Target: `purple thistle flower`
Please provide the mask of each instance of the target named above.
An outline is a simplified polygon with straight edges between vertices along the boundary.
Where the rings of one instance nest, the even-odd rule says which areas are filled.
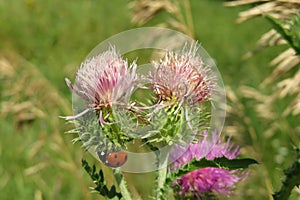
[[[198,196],[204,193],[213,192],[213,191],[222,194],[230,194],[233,188],[235,188],[235,184],[241,181],[245,178],[245,174],[242,174],[235,170],[229,170],[218,168],[210,167],[205,168],[200,168],[184,175],[179,178],[177,182],[172,184],[180,186],[180,195],[194,195]],[[221,139],[217,135],[214,131],[212,137],[213,143],[209,142],[208,137],[207,131],[202,132],[204,135],[203,140],[199,140],[199,142],[195,144],[190,144],[185,152],[173,163],[171,167],[171,171],[177,170],[183,165],[188,163],[195,158],[199,160],[205,157],[209,160],[212,160],[219,157],[225,157],[229,159],[233,159],[237,157],[239,153],[239,147],[233,147],[230,143],[230,138],[226,143],[222,143]],[[170,158],[178,156],[178,152],[183,152],[184,147],[177,146],[170,154]]]
[[[228,170],[220,168],[208,167],[206,168],[201,168],[193,171],[184,175],[178,180],[176,184],[180,185],[181,187],[179,194],[184,195],[188,192],[187,196],[191,194],[197,196],[201,196],[201,194],[211,192],[216,192],[221,194],[226,195],[230,194],[235,187],[235,184],[243,179],[238,175],[237,175],[235,170]]]
[[[187,46],[183,49],[181,54],[173,52],[167,52],[164,58],[159,61],[158,63],[154,62],[155,69],[154,73],[150,75],[151,83],[154,91],[161,101],[176,102],[186,102],[190,105],[197,103],[201,103],[205,101],[209,100],[214,84],[211,77],[209,77],[210,72],[210,68],[207,67],[198,54],[197,56],[197,50],[199,46],[196,44],[191,47],[189,51],[186,50]]]
[[[207,131],[206,130],[201,133],[203,136],[198,141],[198,143],[191,143],[188,147],[187,149],[181,146],[177,145],[175,149],[170,153],[170,158],[171,160],[175,160],[171,167],[171,170],[175,170],[179,168],[183,165],[189,163],[194,157],[195,159],[199,160],[205,157],[209,160],[212,160],[219,157],[223,157],[223,156],[229,159],[233,159],[237,157],[239,153],[239,148],[238,146],[234,147],[234,146],[230,144],[230,137],[225,144],[222,141],[216,132],[212,132],[211,139],[209,136]]]
[[[65,79],[68,86],[72,91],[86,102],[88,108],[81,113],[75,116],[66,117],[67,120],[74,119],[86,113],[91,110],[99,110],[99,118],[102,123],[105,123],[102,117],[102,110],[104,107],[111,108],[112,104],[125,96],[131,92],[133,88],[134,83],[137,77],[136,74],[136,64],[134,61],[129,67],[127,60],[123,60],[121,56],[116,51],[114,47],[110,47],[110,49],[92,58],[86,60],[82,63],[80,68],[77,72],[76,77],[76,88],[69,79]]]

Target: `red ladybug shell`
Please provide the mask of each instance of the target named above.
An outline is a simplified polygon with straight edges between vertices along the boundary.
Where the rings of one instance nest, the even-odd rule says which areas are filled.
[[[122,166],[127,160],[128,154],[124,152],[112,152],[108,153],[107,151],[102,151],[100,150],[97,152],[100,160],[106,165],[110,167],[116,168]]]
[[[127,155],[128,157],[127,153],[123,152],[112,152],[108,154],[106,159],[106,163],[104,163],[111,167],[115,167],[114,168],[122,166],[127,160]]]

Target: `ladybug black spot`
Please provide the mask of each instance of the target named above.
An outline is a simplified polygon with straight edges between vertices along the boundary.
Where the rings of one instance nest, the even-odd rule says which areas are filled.
[[[116,153],[114,156],[114,158],[117,158],[118,157]]]

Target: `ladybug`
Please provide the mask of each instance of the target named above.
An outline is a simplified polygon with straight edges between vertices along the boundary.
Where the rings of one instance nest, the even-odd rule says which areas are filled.
[[[110,167],[115,168],[122,166],[127,160],[128,154],[124,152],[111,152],[105,151],[98,149],[97,152],[99,159],[106,165]]]

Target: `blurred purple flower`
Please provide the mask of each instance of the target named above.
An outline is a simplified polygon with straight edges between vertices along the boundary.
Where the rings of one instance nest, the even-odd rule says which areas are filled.
[[[114,102],[116,102],[121,98],[123,98],[132,91],[134,83],[137,77],[136,74],[136,64],[134,61],[129,67],[127,60],[123,60],[121,56],[116,51],[114,47],[110,47],[110,49],[92,58],[86,60],[82,63],[80,68],[77,72],[76,77],[76,86],[74,86],[68,78],[65,79],[68,86],[72,91],[87,103],[87,109],[75,116],[66,117],[67,120],[74,119],[82,115],[91,110],[99,110],[100,114],[99,118],[101,122],[104,122],[102,115],[102,109],[105,107],[110,108]]]
[[[182,103],[184,102],[190,105],[197,103],[201,103],[209,99],[214,85],[213,80],[212,82],[213,77],[210,77],[210,68],[203,62],[201,58],[197,53],[199,45],[195,44],[188,51],[186,45],[180,54],[173,52],[167,52],[164,58],[159,61],[158,63],[154,62],[155,71],[150,76],[152,86],[154,91],[161,101],[166,101],[170,103],[178,102]]]
[[[180,190],[179,194],[184,195],[191,195],[201,196],[202,193],[215,192],[222,194],[230,194],[233,188],[235,188],[235,184],[244,179],[247,176],[235,170],[229,170],[218,168],[208,167],[206,168],[200,168],[181,176],[177,182],[172,184],[180,186]],[[239,147],[234,147],[230,143],[230,139],[228,139],[226,143],[223,143],[216,132],[212,132],[212,142],[205,130],[203,133],[204,137],[198,143],[189,145],[186,152],[182,146],[177,146],[170,154],[170,159],[174,159],[180,153],[184,152],[171,166],[171,171],[177,170],[183,165],[189,163],[193,158],[199,160],[205,157],[209,160],[212,160],[219,157],[225,157],[229,159],[233,159],[237,157],[239,153]]]

